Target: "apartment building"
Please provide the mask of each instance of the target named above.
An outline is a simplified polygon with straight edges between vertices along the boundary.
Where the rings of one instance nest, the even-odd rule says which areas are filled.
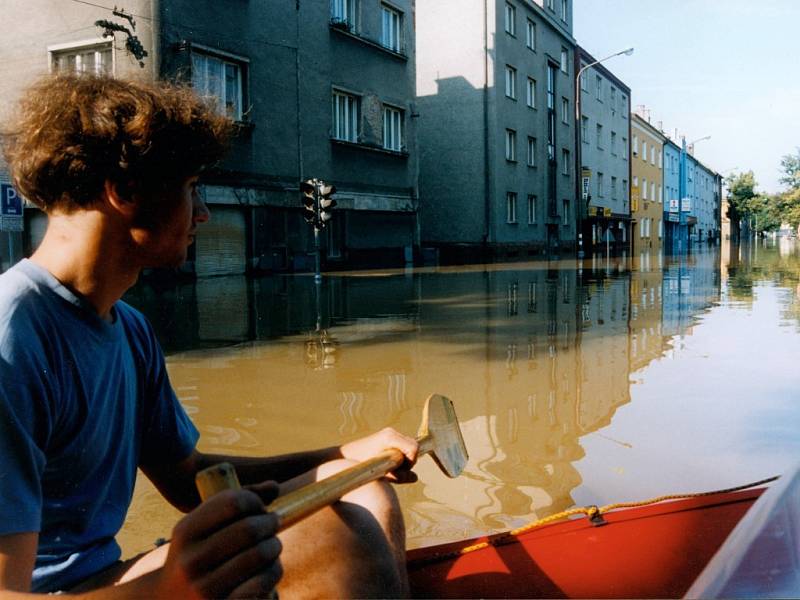
[[[576,73],[587,67],[581,74],[579,84],[580,92],[580,111],[577,135],[580,140],[580,166],[582,180],[580,188],[576,188],[576,197],[581,199],[585,211],[580,214],[583,250],[590,252],[601,248],[619,250],[629,248],[631,211],[630,196],[631,164],[629,149],[631,136],[630,113],[630,88],[602,64],[591,66],[597,60],[584,49],[578,46],[575,55],[575,69]]]
[[[666,137],[655,127],[651,125],[645,116],[634,113],[631,117],[631,232],[633,254],[645,252],[660,252],[664,233],[663,220],[664,214],[663,147]]]
[[[4,6],[4,18],[16,24],[0,38],[0,54],[4,57],[0,87],[8,107],[30,80],[49,70],[98,71],[116,76],[175,79],[188,82],[236,121],[239,130],[230,155],[220,167],[204,179],[201,191],[212,213],[211,221],[202,228],[185,269],[199,276],[250,272],[302,270],[313,267],[313,232],[301,215],[298,182],[314,177],[334,184],[338,188],[335,215],[321,237],[326,267],[405,263],[418,243],[416,130],[414,116],[415,44],[413,0],[306,0],[276,3],[219,3],[208,0],[127,0],[115,6],[67,0],[29,0]],[[45,217],[37,209],[27,208],[24,241],[26,253],[36,246],[44,231]]]
[[[574,191],[576,183],[574,164],[574,47],[571,0],[416,0],[417,55],[417,104],[419,116],[421,244],[437,248],[443,261],[485,258],[518,258],[574,249],[576,237]]]

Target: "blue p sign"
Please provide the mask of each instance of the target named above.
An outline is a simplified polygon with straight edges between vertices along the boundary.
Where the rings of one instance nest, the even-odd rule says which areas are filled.
[[[0,184],[0,213],[5,216],[22,216],[22,200],[13,187],[9,184]]]

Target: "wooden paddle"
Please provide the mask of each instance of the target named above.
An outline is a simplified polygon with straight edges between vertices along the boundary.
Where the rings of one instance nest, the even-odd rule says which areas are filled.
[[[266,507],[266,511],[276,514],[279,519],[279,531],[341,498],[344,494],[369,482],[380,478],[401,466],[406,458],[399,449],[390,448],[367,460],[324,479],[297,489],[278,498]],[[469,459],[452,402],[444,396],[433,394],[426,401],[418,434],[419,455],[430,453],[437,464],[448,477],[456,477],[462,472]],[[222,463],[199,472],[196,476],[196,484],[203,501],[224,489],[239,489],[240,485],[233,466],[229,463]]]

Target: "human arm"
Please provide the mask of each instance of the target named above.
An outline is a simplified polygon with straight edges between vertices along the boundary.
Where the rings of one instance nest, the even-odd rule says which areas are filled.
[[[200,502],[194,483],[196,473],[206,468],[222,462],[229,462],[233,465],[242,484],[249,485],[271,480],[282,483],[314,470],[323,463],[342,458],[358,462],[365,460],[390,447],[400,449],[406,457],[406,465],[389,477],[399,483],[415,481],[416,475],[408,469],[416,462],[418,449],[417,441],[388,427],[371,435],[337,446],[310,451],[267,457],[243,457],[202,453],[195,450],[185,459],[176,463],[155,463],[141,468],[169,502],[181,510],[188,512]]]
[[[169,551],[163,566],[140,577],[120,585],[103,587],[74,596],[85,599],[172,598],[262,597],[275,587],[282,574],[278,557],[282,548],[276,536],[277,519],[263,511],[263,506],[277,495],[277,485],[260,485],[256,492],[250,490],[228,491],[217,495],[182,519],[174,529]],[[35,532],[0,536],[0,598],[11,600],[37,597],[29,592],[38,536]]]

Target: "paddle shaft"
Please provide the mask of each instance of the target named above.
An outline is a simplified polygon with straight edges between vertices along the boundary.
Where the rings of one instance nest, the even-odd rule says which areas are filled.
[[[396,448],[390,448],[367,460],[347,468],[324,479],[302,487],[281,496],[266,507],[266,511],[277,515],[279,522],[279,531],[288,527],[341,498],[345,494],[367,483],[379,479],[402,465],[406,457]],[[240,487],[232,466],[225,463],[205,472],[199,473],[197,479],[198,489],[203,500],[225,489]],[[434,450],[434,439],[431,434],[417,438],[420,456]]]

